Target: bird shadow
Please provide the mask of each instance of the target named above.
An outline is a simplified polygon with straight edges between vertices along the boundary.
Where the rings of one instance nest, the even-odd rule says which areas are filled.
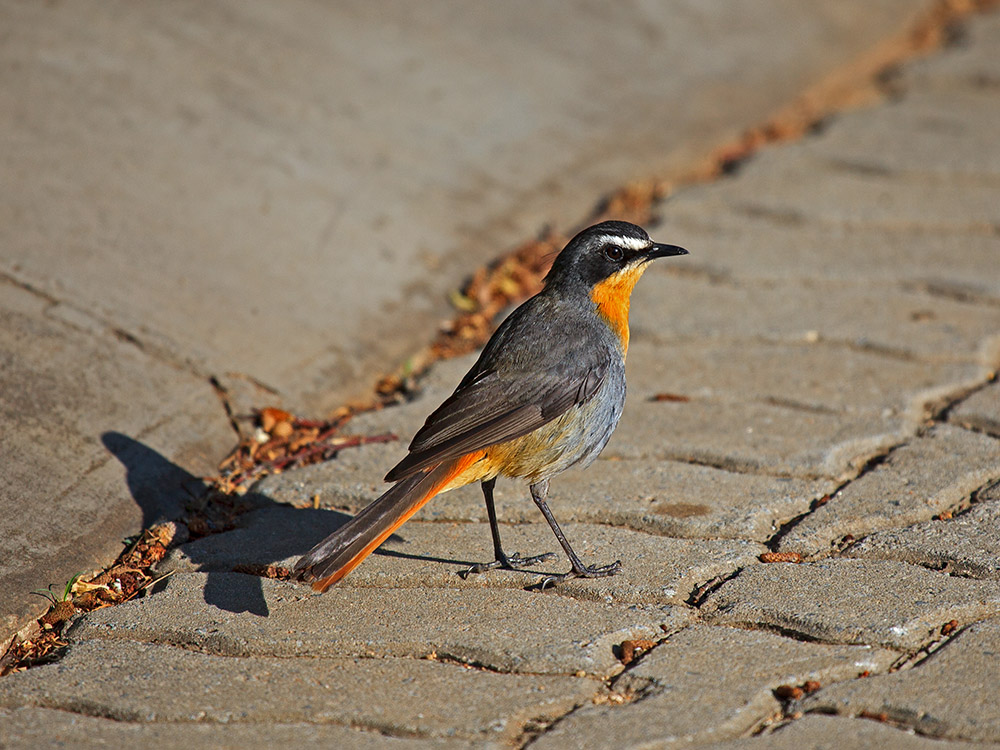
[[[234,569],[270,563],[303,553],[346,521],[348,516],[339,512],[302,510],[278,503],[252,491],[234,500],[235,504],[214,518],[209,515],[208,533],[180,545],[179,549],[192,569],[207,573],[203,596],[207,604],[235,613],[245,612],[266,617],[269,613],[261,577],[253,575],[233,575]],[[128,489],[142,513],[143,529],[158,523],[189,519],[191,512],[208,506],[209,486],[201,479],[171,461],[144,443],[121,433],[108,431],[101,436],[104,447],[124,465]]]
[[[294,507],[252,490],[236,499],[222,526],[180,545],[177,550],[184,559],[183,567],[205,573],[204,600],[209,605],[234,613],[245,612],[264,617],[270,615],[261,577],[253,574],[239,575],[233,574],[302,555],[349,520],[351,515],[333,510]],[[211,505],[207,500],[210,489],[204,480],[190,473],[144,443],[121,433],[110,431],[102,434],[101,439],[107,450],[119,460],[125,469],[128,489],[142,513],[143,529],[162,522],[184,520],[193,509]],[[469,567],[469,562],[406,553],[382,547],[374,554]],[[398,543],[402,539],[394,534],[386,541]]]

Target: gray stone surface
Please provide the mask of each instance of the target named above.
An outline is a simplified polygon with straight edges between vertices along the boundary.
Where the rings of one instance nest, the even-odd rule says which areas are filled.
[[[622,571],[616,576],[598,580],[571,580],[549,593],[593,601],[633,604],[684,604],[695,589],[708,580],[727,575],[757,559],[767,548],[757,543],[740,540],[689,540],[657,536],[604,525],[566,523],[561,526],[578,554],[587,562],[603,564],[621,559]],[[554,558],[531,568],[514,571],[495,571],[461,580],[458,573],[476,562],[487,562],[494,557],[488,524],[424,523],[413,520],[397,531],[375,554],[338,586],[383,589],[419,587],[516,590],[536,584],[544,573],[563,573],[570,566],[551,531],[544,522],[502,526],[501,535],[507,553],[518,552],[525,556],[553,552]],[[244,517],[242,529],[197,540],[171,551],[162,569],[180,571],[230,571],[239,564],[277,564],[291,566],[310,545],[304,540],[322,538],[331,528],[330,513],[277,508],[261,510]],[[303,525],[318,514],[321,524],[307,531]]]
[[[911,435],[913,430],[912,420],[900,414],[885,414],[872,410],[842,414],[804,407],[793,402],[779,404],[695,398],[687,402],[642,403],[626,408],[617,432],[604,452],[605,457],[653,460],[674,460],[708,465],[739,473],[756,473],[813,480],[844,480],[854,477],[868,461]]]
[[[370,390],[374,378],[417,349],[448,310],[446,294],[477,266],[551,223],[565,229],[582,220],[604,194],[637,177],[670,177],[688,169],[713,147],[763,119],[797,92],[915,21],[921,10],[905,0],[842,0],[833,7],[806,8],[790,0],[760,2],[733,21],[726,3],[606,7],[588,0],[557,8],[520,1],[495,7],[329,4],[306,0],[277,9],[265,2],[163,7],[86,1],[75,5],[2,3],[0,13],[9,37],[0,52],[0,186],[8,198],[0,208],[0,279],[2,439],[5,526],[0,529],[0,559],[18,559],[17,570],[0,569],[0,637],[42,610],[25,593],[112,561],[122,537],[136,532],[151,513],[147,478],[211,473],[233,440],[213,384],[223,389],[235,414],[281,399],[301,410],[321,411]],[[132,463],[125,483],[112,454],[127,453]],[[101,436],[112,432],[135,445],[101,446]],[[37,513],[57,500],[58,513]]]
[[[880,113],[880,128],[872,128],[861,118],[845,118],[823,138],[819,138],[810,150],[816,156],[845,171],[857,170],[893,177],[904,175],[928,182],[940,182],[964,189],[984,179],[1000,175],[1000,158],[985,132],[976,123],[1000,117],[1000,105],[992,89],[982,86],[956,87],[946,90],[917,91],[885,106]],[[906,133],[906,138],[899,138],[898,133]]]
[[[988,269],[1000,245],[1000,238],[987,231],[932,231],[916,227],[880,228],[814,224],[800,217],[751,212],[730,204],[724,191],[737,183],[688,190],[673,199],[659,231],[684,246],[700,250],[697,258],[693,257],[684,268],[691,276],[712,282],[715,278],[783,282],[799,285],[814,280],[867,283],[882,282],[889,288],[918,290],[930,294],[929,302],[937,297],[992,303],[1000,298],[1000,282]]]
[[[815,744],[928,746],[907,730],[978,742],[998,742],[994,694],[1000,592],[991,562],[998,456],[994,374],[1000,367],[1000,269],[996,121],[1000,15],[970,19],[957,44],[881,78],[891,97],[864,111],[832,117],[796,144],[765,149],[713,184],[686,188],[656,207],[653,236],[690,247],[691,257],[654,266],[635,292],[626,417],[600,462],[554,480],[551,505],[585,560],[623,559],[621,576],[526,593],[538,573],[494,573],[461,581],[455,571],[491,553],[477,487],[442,496],[340,585],[321,597],[305,587],[231,572],[236,563],[289,563],[382,489],[381,476],[404,453],[406,441],[464,373],[472,356],[437,365],[410,403],[355,419],[353,432],[397,432],[400,442],[344,452],[337,462],[260,482],[235,530],[191,543],[170,554],[174,574],[141,600],[80,619],[62,661],[0,679],[0,743],[37,747],[41,721],[51,720],[51,744],[106,737],[108,744],[212,744],[226,726],[234,740],[369,746],[375,742],[515,747]],[[303,3],[286,6],[5,5],[10,38],[0,54],[0,128],[13,146],[0,158],[11,198],[0,209],[0,310],[9,317],[1,395],[18,410],[0,447],[19,456],[6,487],[44,489],[55,460],[32,472],[32,444],[86,479],[63,485],[108,505],[76,514],[87,524],[125,501],[156,509],[146,494],[190,479],[202,454],[184,445],[230,427],[208,377],[215,376],[238,415],[263,399],[319,408],[368,387],[372,375],[421,345],[445,311],[443,294],[478,264],[550,221],[565,229],[624,179],[671,174],[750,123],[759,124],[804,84],[930,6],[893,0],[875,7],[850,0],[818,6],[772,0],[740,15],[728,4],[605,7],[581,1],[569,12],[514,3],[493,9]],[[497,490],[506,548],[525,552],[557,549],[521,486],[509,481]],[[758,562],[762,550],[794,547],[826,559],[793,566]],[[669,638],[621,671],[615,642]],[[24,494],[18,514],[68,530],[36,495]],[[822,687],[803,701],[779,701],[774,688],[813,680]],[[101,429],[131,439],[96,446]]]
[[[908,90],[942,90],[949,92],[964,88],[986,92],[995,87],[1000,77],[1000,64],[993,53],[1000,40],[1000,17],[994,13],[980,15],[975,22],[961,25],[961,41],[950,49],[946,55],[936,55],[924,60],[918,60],[899,71],[902,85]]]
[[[110,564],[122,549],[122,539],[157,521],[174,518],[202,484],[194,477],[211,473],[235,438],[210,383],[163,363],[104,327],[83,328],[61,316],[59,303],[0,279],[0,472],[0,641],[45,609],[43,600],[28,593],[51,584],[60,591],[72,575]]]
[[[576,222],[606,190],[641,175],[676,170],[768,115],[800,90],[912,22],[923,8],[906,0],[846,1],[810,8],[789,0],[766,0],[734,16],[726,3],[607,7],[591,1],[550,8],[522,0],[494,7],[328,4],[304,1],[280,10],[259,2],[207,8],[190,2],[176,9],[93,2],[67,6],[9,5],[4,12],[13,35],[2,58],[5,81],[0,128],[15,146],[6,152],[3,170],[16,185],[0,217],[3,271],[111,322],[168,356],[213,373],[246,372],[299,404],[333,406],[346,393],[364,392],[374,372],[393,366],[446,310],[443,293],[474,266],[550,222]]]
[[[811,714],[780,727],[774,732],[722,742],[698,746],[704,750],[756,750],[760,748],[771,750],[838,750],[845,747],[862,748],[886,747],[895,750],[969,750],[969,743],[962,741],[950,741],[921,736],[908,729],[866,719],[852,719]],[[977,750],[996,750],[1000,745],[993,743],[978,743],[973,746]]]
[[[950,421],[961,426],[987,433],[995,437],[1000,437],[1000,383],[995,382],[971,395],[968,399],[962,401],[949,415]]]
[[[834,351],[846,349],[898,357],[910,366],[893,365],[898,372],[914,371],[918,362],[983,361],[979,348],[982,341],[996,335],[1000,325],[1000,308],[948,299],[929,299],[925,293],[912,289],[899,289],[879,281],[811,278],[779,283],[769,279],[727,278],[711,285],[696,277],[676,275],[663,263],[649,269],[632,295],[636,320],[630,328],[636,343],[654,344],[673,353],[675,344],[719,344],[760,341],[806,348],[820,344],[832,345]],[[694,298],[698,300],[697,311],[687,309]],[[666,368],[673,365],[674,354],[667,358]],[[755,378],[756,387],[768,385]],[[669,319],[669,327],[658,323]]]
[[[550,503],[560,522],[608,523],[655,534],[686,538],[733,538],[766,541],[786,522],[808,510],[810,503],[837,488],[832,480],[805,480],[738,473],[671,460],[650,461],[650,457],[623,459],[612,456],[600,459],[585,470],[570,470],[551,482]],[[378,480],[391,464],[396,452],[377,444],[345,452],[336,460],[264,479],[255,486],[255,493],[272,501],[298,505],[318,495],[321,507],[355,512],[376,498],[387,487]],[[487,517],[481,489],[477,485],[441,494],[419,511],[416,520],[487,523]],[[530,498],[527,486],[518,481],[500,479],[495,490],[497,517],[504,523],[542,523],[542,518]]]
[[[414,659],[300,659],[218,657],[167,646],[121,642],[110,648],[106,641],[78,641],[60,663],[11,675],[0,682],[0,708],[26,707],[53,708],[128,722],[159,723],[300,724],[335,724],[406,736],[429,736],[512,741],[526,721],[557,717],[603,690],[600,682],[585,678],[500,674],[461,666]]]
[[[884,531],[869,535],[844,551],[847,556],[860,558],[901,560],[955,575],[986,579],[1000,580],[1000,503],[993,501],[973,506],[969,511],[951,520],[937,520],[913,525],[903,529]]]
[[[676,343],[669,348],[669,356],[664,356],[664,347],[656,342],[640,340],[629,346],[629,395],[649,398],[660,392],[672,392],[698,398],[790,405],[803,411],[825,414],[884,412],[907,414],[922,394],[946,384],[982,383],[988,376],[985,368],[972,364],[917,361],[834,345],[816,346],[804,341],[793,344],[767,344],[757,340],[731,341],[722,346],[715,342]],[[726,366],[733,361],[740,363],[738,367]]]
[[[818,508],[787,532],[780,540],[780,550],[812,554],[825,552],[849,535],[858,538],[870,532],[926,521],[946,510],[956,508],[976,490],[1000,478],[1000,443],[989,437],[946,425],[942,425],[890,453],[886,459],[833,496],[828,503]]]
[[[618,449],[628,442],[628,433],[624,429],[607,450],[608,455],[582,471],[570,470],[550,483],[550,505],[561,519],[614,524],[654,534],[691,539],[729,539],[765,541],[785,522],[808,509],[810,503],[833,489],[835,484],[824,480],[807,481],[791,478],[751,475],[671,460],[659,460],[649,455],[620,459]],[[497,501],[509,507],[512,520],[538,521],[538,514],[524,488],[515,482],[506,482],[496,491]],[[440,509],[443,519],[470,506],[483,516],[482,503],[461,502],[446,494],[441,498]],[[640,411],[651,407],[637,400],[634,409]],[[429,513],[440,512],[434,506]]]
[[[634,748],[656,746],[684,746],[739,737],[779,711],[780,704],[771,691],[783,683],[797,685],[809,680],[825,682],[855,678],[861,671],[886,668],[895,656],[891,651],[855,646],[832,646],[800,642],[772,634],[724,628],[692,627],[671,638],[613,683],[612,689],[635,699],[627,704],[583,706],[548,731],[532,746],[541,748],[590,747]]]
[[[894,561],[830,559],[821,562],[801,564],[762,564],[746,568],[711,595],[701,609],[707,622],[773,629],[824,642],[878,645],[913,652],[939,638],[941,627],[953,619],[963,624],[1000,614],[1000,586],[993,582],[969,580]]]
[[[272,750],[276,747],[304,747],[311,746],[357,750],[450,750],[503,748],[500,742],[450,739],[396,738],[381,733],[331,724],[301,722],[294,723],[243,724],[225,723],[157,723],[127,722],[44,708],[23,707],[12,709],[0,709],[0,744],[6,748],[72,747],[83,750],[145,746],[154,746],[160,750],[189,750],[193,748],[212,748],[218,750]]]
[[[950,171],[947,179],[898,179],[896,175],[865,164],[830,165],[820,158],[826,139],[821,135],[816,142],[792,144],[778,152],[765,150],[754,160],[754,168],[747,171],[732,206],[737,212],[780,218],[785,221],[810,223],[814,225],[894,232],[900,230],[933,233],[956,232],[988,232],[1000,219],[1000,188],[988,181],[971,180],[964,183],[960,194],[955,190]],[[980,115],[988,118],[996,115],[994,109]],[[816,173],[822,173],[822,180],[816,180]]]
[[[1000,666],[1000,620],[971,626],[955,635],[948,643],[912,669],[832,686],[805,700],[804,709],[855,716],[866,711],[872,714],[885,714],[889,720],[913,729],[923,735],[979,742],[1000,742],[1000,707],[997,703],[995,687]]]
[[[606,677],[622,670],[615,649],[625,639],[658,639],[692,619],[674,607],[649,606],[619,607],[521,591],[400,587],[375,596],[369,588],[337,587],[324,596],[311,595],[301,586],[233,573],[179,574],[172,576],[158,595],[83,618],[71,633],[75,640],[101,639],[165,644],[222,656],[333,657],[383,657],[436,658],[481,666],[493,671],[535,674],[588,674]],[[245,610],[255,588],[261,589],[263,608]]]
[[[623,418],[623,432],[608,445],[608,455],[684,458],[739,469],[813,477],[847,478],[856,472],[861,457],[892,440],[886,432],[894,429],[897,436],[913,432],[926,416],[925,404],[939,401],[949,393],[960,394],[986,380],[991,372],[979,364],[932,364],[834,346],[815,346],[808,343],[769,346],[758,341],[677,345],[668,348],[645,341],[630,346],[630,393],[644,400],[662,392],[682,394],[693,401],[634,404]],[[737,429],[718,431],[714,410],[722,406],[738,417]],[[702,410],[709,410],[701,430],[690,424]],[[650,446],[650,436],[658,434],[658,445]]]

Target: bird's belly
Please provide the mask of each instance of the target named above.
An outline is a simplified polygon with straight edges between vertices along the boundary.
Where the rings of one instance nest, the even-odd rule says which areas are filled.
[[[594,460],[607,443],[620,418],[624,399],[624,386],[620,389],[602,390],[584,405],[572,408],[551,422],[524,436],[486,449],[489,465],[498,475],[517,478],[524,478],[533,483],[546,479],[576,464],[587,465]]]

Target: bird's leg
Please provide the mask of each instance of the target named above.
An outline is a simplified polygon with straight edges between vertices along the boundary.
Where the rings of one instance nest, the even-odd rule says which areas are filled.
[[[490,525],[495,558],[492,562],[476,564],[458,574],[464,579],[470,575],[498,568],[514,570],[516,565],[529,566],[554,558],[555,553],[546,553],[532,557],[522,558],[517,552],[509,556],[503,552],[494,504],[493,491],[496,478],[481,482]]]
[[[548,489],[548,480],[544,480],[535,484],[530,485],[530,492],[533,500],[545,518],[570,561],[572,569],[564,574],[547,576],[540,580],[536,587],[542,590],[570,578],[591,578],[615,575],[621,569],[621,560],[616,561],[608,565],[593,567],[586,567],[575,553],[547,505],[546,500]]]

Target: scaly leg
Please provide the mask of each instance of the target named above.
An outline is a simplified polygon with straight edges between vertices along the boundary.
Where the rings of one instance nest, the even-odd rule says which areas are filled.
[[[575,553],[547,505],[546,500],[548,489],[548,480],[544,480],[530,486],[531,497],[545,518],[570,561],[572,570],[564,574],[547,576],[539,581],[538,588],[544,589],[570,578],[591,578],[615,575],[622,568],[620,559],[608,565],[593,567],[586,567]]]
[[[493,494],[496,478],[481,482],[490,525],[494,548],[495,559],[491,562],[476,564],[458,573],[463,579],[472,574],[478,574],[492,569],[501,568],[514,571],[515,566],[528,566],[537,564],[555,557],[555,553],[545,553],[540,555],[524,558],[516,553],[509,556],[505,554],[502,548],[498,524],[495,510]]]

